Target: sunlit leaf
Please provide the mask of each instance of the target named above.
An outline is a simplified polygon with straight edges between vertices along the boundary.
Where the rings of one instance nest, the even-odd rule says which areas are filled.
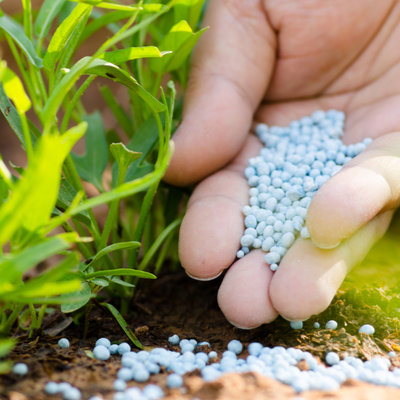
[[[87,13],[90,13],[92,7],[86,4],[79,4],[63,22],[57,29],[52,38],[48,47],[47,51],[43,60],[43,66],[50,71],[53,71],[56,64],[59,59],[60,59],[62,51],[66,45],[69,39],[77,26]]]
[[[42,5],[39,12],[34,25],[34,32],[40,41],[48,34],[54,19],[59,13],[63,6],[66,0],[45,0]]]
[[[98,58],[114,64],[119,65],[130,60],[142,58],[160,58],[169,53],[170,52],[160,52],[157,47],[149,46],[144,47],[135,47],[127,48],[115,51],[103,53]]]
[[[85,133],[86,127],[86,123],[83,123],[71,129],[61,136],[50,135],[42,136],[38,142],[33,156],[21,180],[16,184],[12,193],[8,201],[1,206],[0,219],[0,245],[6,243],[13,235],[17,229],[22,228],[27,232],[33,233],[43,226],[48,222],[52,212],[56,203],[61,177],[61,167],[65,158],[69,153],[72,147],[81,136]]]
[[[18,112],[21,113],[26,113],[31,107],[31,102],[29,98],[26,93],[22,83],[20,79],[11,69],[7,68],[7,63],[4,61],[0,61],[0,81],[2,82],[4,90],[6,94],[14,103]]]

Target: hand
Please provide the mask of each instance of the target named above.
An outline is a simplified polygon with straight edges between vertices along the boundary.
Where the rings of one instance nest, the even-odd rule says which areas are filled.
[[[273,321],[279,314],[290,320],[304,320],[323,311],[329,304],[348,271],[361,261],[370,248],[384,233],[400,198],[400,59],[397,46],[400,41],[400,3],[388,0],[379,3],[369,0],[324,2],[309,0],[266,1],[210,0],[204,24],[211,27],[198,44],[193,60],[191,74],[185,101],[183,121],[174,138],[176,150],[165,179],[174,185],[188,185],[202,180],[193,193],[181,228],[179,253],[182,265],[192,277],[205,280],[212,279],[229,267],[218,294],[220,308],[231,323],[242,328],[252,328]],[[271,272],[264,260],[264,252],[256,249],[234,263],[244,229],[242,207],[248,203],[248,184],[243,174],[248,158],[258,155],[262,145],[256,137],[249,133],[254,115],[256,121],[274,125],[284,126],[318,109],[332,109],[344,110],[346,117],[344,143],[357,143],[366,137],[377,138],[364,152],[349,163],[320,189],[311,204],[305,221],[313,240],[298,239],[284,257],[276,273]]]

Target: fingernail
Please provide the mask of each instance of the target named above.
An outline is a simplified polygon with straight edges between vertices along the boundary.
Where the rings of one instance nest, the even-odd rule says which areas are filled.
[[[244,327],[232,322],[231,321],[227,319],[229,323],[236,327],[237,328],[244,330],[249,330],[259,328],[257,327],[261,326],[261,324],[253,327]]]
[[[333,246],[329,246],[323,245],[317,242],[311,237],[312,242],[315,246],[319,248],[328,250],[331,249],[335,248],[342,242],[340,241],[334,245]]]
[[[289,322],[303,322],[309,319],[310,317],[303,319],[290,319],[282,315],[280,315],[282,318]]]
[[[202,278],[196,277],[190,274],[186,271],[185,271],[188,276],[193,279],[199,281],[210,281],[214,279],[215,279],[221,275],[223,271],[222,271],[215,276],[207,278]]]

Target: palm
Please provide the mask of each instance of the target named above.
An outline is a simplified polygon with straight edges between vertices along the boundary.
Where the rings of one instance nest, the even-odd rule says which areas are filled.
[[[400,5],[388,1],[378,9],[361,1],[354,0],[338,6],[327,6],[320,2],[265,2],[269,24],[258,1],[253,1],[253,11],[241,2],[214,2],[208,20],[211,26],[245,15],[248,31],[238,33],[236,44],[245,60],[230,63],[224,47],[210,38],[199,47],[195,60],[182,127],[176,138],[177,152],[167,178],[176,183],[193,182],[222,167],[242,148],[229,164],[200,183],[193,194],[181,229],[180,250],[181,261],[188,273],[202,279],[213,278],[233,263],[243,229],[242,206],[248,203],[248,185],[242,173],[248,158],[257,154],[261,145],[253,135],[245,137],[251,116],[262,99],[254,118],[270,125],[286,125],[291,121],[319,109],[335,108],[346,112],[345,142],[354,143],[366,137],[378,137],[395,131],[400,126],[400,98],[396,84],[400,85],[400,69],[394,56],[400,35],[394,28],[400,13]],[[290,319],[304,319],[326,308],[349,269],[357,263],[386,228],[392,212],[377,214],[390,208],[397,203],[384,168],[399,169],[397,158],[382,150],[399,142],[395,135],[389,135],[376,142],[378,147],[358,157],[343,171],[325,185],[312,202],[306,222],[314,240],[326,247],[331,247],[343,239],[343,243],[332,250],[321,250],[310,241],[298,240],[284,258],[275,275],[266,267],[262,251],[254,251],[231,266],[223,281],[219,294],[219,303],[227,318],[237,326],[253,327],[273,320],[279,313]],[[363,24],[355,24],[353,15],[363,14]],[[279,44],[278,56],[275,60],[276,39]],[[227,66],[224,78],[217,75]],[[279,32],[277,39],[272,28]],[[179,148],[187,150],[183,156]],[[213,79],[203,80],[208,75]]]

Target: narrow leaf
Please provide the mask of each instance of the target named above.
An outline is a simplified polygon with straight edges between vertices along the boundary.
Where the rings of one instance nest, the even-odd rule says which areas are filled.
[[[53,71],[56,63],[60,59],[62,51],[66,45],[69,39],[73,33],[75,29],[84,16],[91,11],[92,7],[86,4],[79,4],[63,22],[57,29],[53,36],[43,60],[43,66],[50,71]]]
[[[158,278],[154,275],[148,272],[138,270],[123,268],[119,269],[109,270],[103,270],[89,274],[86,275],[86,279],[91,279],[96,277],[109,276],[135,276],[139,278],[151,279],[155,279]]]
[[[158,58],[162,57],[166,54],[169,54],[169,52],[160,52],[157,47],[149,46],[144,47],[133,47],[119,50],[111,52],[107,52],[102,54],[98,58],[114,64],[119,65],[130,60],[142,58]]]
[[[132,284],[124,281],[120,279],[115,276],[113,277],[109,277],[111,278],[111,282],[121,285],[121,286],[132,287],[132,288],[136,286]]]
[[[34,25],[34,32],[38,39],[41,40],[48,34],[52,23],[54,19],[60,12],[66,0],[45,0],[41,7],[38,15]]]
[[[26,56],[30,63],[34,65],[39,68],[42,68],[43,64],[43,60],[37,56],[36,52],[31,42],[25,34],[24,32],[24,28],[16,22],[10,17],[6,15],[0,17],[0,28],[4,29],[12,38],[20,48]]]
[[[86,270],[92,263],[98,260],[104,256],[114,251],[125,250],[137,248],[141,246],[140,242],[130,241],[132,242],[126,242],[116,243],[106,247],[97,253],[86,266],[86,267],[82,269],[82,271]]]
[[[116,320],[127,335],[134,345],[141,349],[143,349],[143,347],[136,336],[130,328],[129,326],[116,308],[110,304],[106,303],[100,303],[101,305],[110,311],[112,315]]]

